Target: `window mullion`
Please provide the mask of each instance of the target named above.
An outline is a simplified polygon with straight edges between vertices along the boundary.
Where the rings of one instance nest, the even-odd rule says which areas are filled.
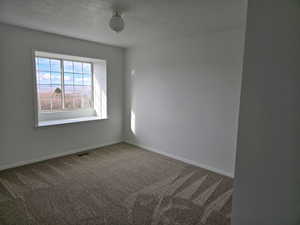
[[[65,109],[65,95],[64,80],[64,68],[63,63],[64,65],[64,60],[60,59],[61,69],[61,83],[62,87],[61,85],[62,95],[62,109]]]
[[[81,92],[80,96],[81,102],[81,108],[84,108],[84,103],[83,92],[84,86],[83,71],[83,63],[81,63],[81,85],[82,83],[81,88]]]
[[[51,69],[52,71],[51,64],[51,58],[48,58],[49,62],[49,66],[50,70],[49,75],[50,73],[50,92],[51,94],[50,99],[51,113],[53,110],[53,99],[52,86],[53,88],[52,81],[52,74]]]

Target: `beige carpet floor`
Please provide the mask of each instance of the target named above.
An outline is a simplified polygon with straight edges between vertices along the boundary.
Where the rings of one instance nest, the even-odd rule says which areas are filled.
[[[84,156],[73,155],[50,160],[0,172],[0,225],[7,225],[230,225],[232,195],[232,179],[217,174],[152,152],[146,151],[134,146],[122,143],[97,149]]]

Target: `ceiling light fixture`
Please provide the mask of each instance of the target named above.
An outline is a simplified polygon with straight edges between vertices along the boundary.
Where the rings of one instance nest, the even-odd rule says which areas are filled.
[[[118,33],[122,31],[124,28],[125,24],[123,19],[119,11],[117,10],[115,10],[113,15],[111,19],[110,20],[109,25],[112,30]]]

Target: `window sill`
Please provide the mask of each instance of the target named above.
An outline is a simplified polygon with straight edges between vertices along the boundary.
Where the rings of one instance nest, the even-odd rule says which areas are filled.
[[[42,127],[53,126],[66,124],[77,123],[89,121],[94,121],[107,119],[108,118],[103,118],[95,116],[93,116],[89,117],[74,118],[70,119],[56,120],[42,121],[38,122],[37,128],[38,127]]]

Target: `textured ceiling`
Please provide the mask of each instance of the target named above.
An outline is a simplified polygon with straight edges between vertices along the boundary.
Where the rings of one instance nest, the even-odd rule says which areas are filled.
[[[156,41],[188,37],[204,33],[232,29],[242,28],[245,23],[245,14],[246,0],[122,0],[118,1],[108,0],[0,0],[0,22],[6,23],[67,36],[119,46],[128,47]],[[126,26],[124,31],[117,34],[111,31],[108,26],[108,22],[112,14],[112,9],[117,7],[122,9]]]

